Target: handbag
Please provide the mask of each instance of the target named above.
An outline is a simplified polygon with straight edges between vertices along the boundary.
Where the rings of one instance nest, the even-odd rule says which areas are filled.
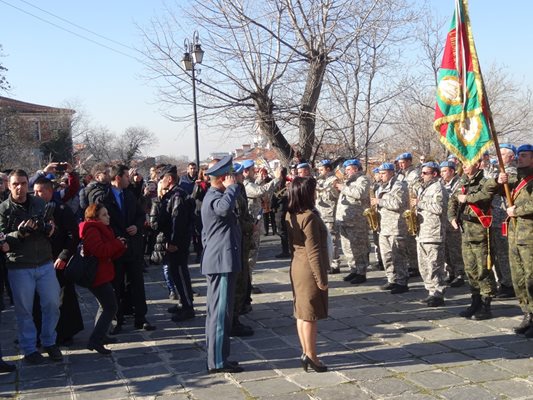
[[[90,256],[84,255],[81,242],[73,256],[70,258],[64,271],[64,276],[67,280],[80,286],[88,288],[92,287],[96,276],[98,265],[98,258],[94,256]]]

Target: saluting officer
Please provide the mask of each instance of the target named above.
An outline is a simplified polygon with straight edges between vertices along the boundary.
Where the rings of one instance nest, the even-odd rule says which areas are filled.
[[[466,274],[470,285],[471,293],[471,305],[459,314],[467,319],[473,317],[478,320],[492,319],[491,302],[496,290],[496,284],[493,273],[488,268],[489,229],[492,217],[490,211],[492,198],[497,188],[496,182],[488,185],[481,166],[481,159],[469,165],[464,165],[464,174],[462,178],[460,189],[450,198],[448,210],[448,218],[455,229],[462,227],[462,251]]]
[[[206,276],[207,286],[206,344],[207,350],[207,365],[209,373],[228,372],[235,373],[244,370],[236,363],[228,360],[230,352],[230,334],[232,323],[232,317],[236,278],[237,273],[241,270],[241,234],[236,213],[236,201],[240,190],[232,173],[232,156],[227,156],[206,171],[210,178],[211,185],[206,194],[202,204],[201,213],[203,226],[202,235],[202,240],[204,251],[201,263],[201,272]]]
[[[316,207],[332,238],[333,250],[333,258],[330,263],[329,274],[335,274],[340,272],[340,266],[339,243],[340,238],[338,230],[335,224],[335,215],[337,203],[339,196],[339,192],[335,185],[338,180],[333,171],[333,167],[330,160],[322,160],[318,167],[319,175],[317,179],[317,185],[316,189],[317,195]]]
[[[517,178],[512,178],[506,173],[500,173],[498,183],[506,183],[509,179],[512,190],[513,206],[506,209],[510,218],[507,222],[509,245],[509,252],[513,284],[515,292],[524,315],[522,322],[513,330],[518,334],[524,334],[529,338],[533,338],[533,144],[525,144],[518,147],[517,151],[518,155]]]
[[[370,206],[370,198],[369,194],[370,186],[370,179],[363,173],[360,161],[356,159],[352,159],[344,162],[343,166],[345,169],[346,180],[344,183],[336,182],[336,188],[340,193],[338,198],[335,219],[338,226],[341,242],[342,249],[346,259],[347,263],[350,268],[350,273],[344,277],[344,281],[348,281],[352,284],[360,284],[366,282],[366,273],[369,263],[369,246],[368,231],[369,229],[367,221],[363,216],[364,210]]]

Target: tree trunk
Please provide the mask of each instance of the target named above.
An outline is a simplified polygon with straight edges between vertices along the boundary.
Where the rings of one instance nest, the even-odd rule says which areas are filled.
[[[301,101],[301,111],[299,123],[299,145],[302,158],[309,160],[312,154],[315,137],[316,111],[327,64],[325,55],[317,55],[310,62],[305,89]]]

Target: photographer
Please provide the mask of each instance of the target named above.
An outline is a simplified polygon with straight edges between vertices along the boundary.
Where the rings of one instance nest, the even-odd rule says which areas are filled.
[[[49,237],[54,233],[54,225],[49,222],[50,218],[45,215],[45,202],[41,199],[28,194],[28,176],[25,171],[18,169],[10,173],[8,182],[10,193],[9,198],[0,205],[0,231],[7,235],[7,242],[10,249],[7,255],[8,276],[13,294],[18,329],[19,343],[25,359],[29,364],[41,364],[45,358],[36,350],[37,332],[32,317],[33,300],[35,292],[39,293],[42,313],[42,328],[40,337],[44,351],[48,353],[50,359],[57,361],[62,361],[62,353],[56,345],[56,333],[55,329],[59,318],[59,284],[56,277],[52,260],[52,249]]]

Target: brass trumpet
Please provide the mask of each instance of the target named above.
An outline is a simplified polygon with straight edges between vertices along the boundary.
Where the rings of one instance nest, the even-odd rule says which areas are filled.
[[[402,215],[406,222],[409,234],[413,236],[416,236],[418,232],[418,224],[416,206],[412,206],[409,210],[404,211]]]
[[[367,218],[367,220],[368,224],[372,231],[376,232],[380,230],[380,219],[379,221],[380,216],[377,209],[377,205],[374,205],[364,210],[362,215]],[[375,193],[372,191],[370,198],[375,198]]]

